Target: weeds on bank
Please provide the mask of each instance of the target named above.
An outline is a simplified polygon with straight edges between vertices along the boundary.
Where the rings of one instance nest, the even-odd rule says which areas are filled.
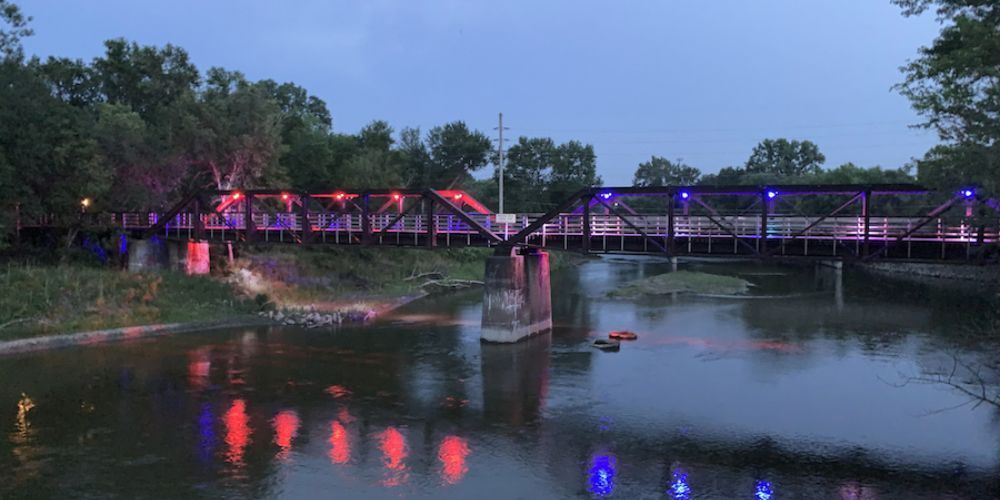
[[[204,277],[192,277],[172,272],[158,273],[128,273],[113,269],[73,264],[54,266],[9,263],[0,269],[0,340],[30,336],[163,322],[192,321],[215,319],[254,311],[253,302],[234,298],[235,294],[229,285]]]

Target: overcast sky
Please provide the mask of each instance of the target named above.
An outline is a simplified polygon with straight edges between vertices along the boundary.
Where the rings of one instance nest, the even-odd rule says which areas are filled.
[[[865,166],[899,167],[935,144],[934,134],[907,128],[918,121],[907,100],[890,89],[902,79],[898,69],[939,32],[932,16],[905,19],[888,0],[541,1],[535,0],[335,1],[19,0],[37,33],[25,42],[28,53],[90,59],[103,53],[102,41],[119,36],[143,44],[176,44],[186,49],[202,72],[213,65],[243,71],[249,78],[296,82],[328,102],[337,131],[354,132],[373,119],[386,119],[397,129],[406,126],[428,127],[459,119],[493,136],[498,112],[503,112],[509,135],[550,136],[559,141],[575,139],[594,144],[605,184],[629,184],[637,163],[655,155],[681,159],[707,172],[744,163],[755,143],[770,136],[813,140],[827,156],[827,168],[849,161]]]

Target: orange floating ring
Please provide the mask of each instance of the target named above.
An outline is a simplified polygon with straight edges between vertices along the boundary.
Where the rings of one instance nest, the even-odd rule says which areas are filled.
[[[626,330],[621,331],[613,331],[608,334],[609,338],[621,340],[635,340],[639,337],[636,333]]]

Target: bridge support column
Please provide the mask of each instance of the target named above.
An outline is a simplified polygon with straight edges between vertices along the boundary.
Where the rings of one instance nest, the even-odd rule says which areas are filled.
[[[489,256],[486,263],[483,310],[481,329],[481,340],[485,342],[514,343],[552,328],[551,309],[551,294],[548,253],[527,248],[523,253],[513,253],[508,256]]]
[[[127,268],[129,272],[139,272],[160,271],[169,267],[170,258],[166,241],[157,237],[153,237],[148,239],[134,239],[127,242],[128,263]]]
[[[172,268],[190,275],[204,275],[210,273],[209,243],[204,241],[192,241],[178,241],[168,246],[171,259]]]
[[[209,249],[209,242],[197,241],[168,241],[156,237],[148,239],[128,241],[128,272],[153,272],[171,269],[183,272],[190,275],[208,274],[210,270]]]

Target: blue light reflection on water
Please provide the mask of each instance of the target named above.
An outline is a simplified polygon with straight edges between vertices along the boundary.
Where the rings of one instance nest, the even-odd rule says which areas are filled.
[[[216,443],[216,437],[215,430],[213,426],[214,417],[212,413],[211,404],[206,402],[202,404],[200,413],[198,417],[199,443],[198,455],[201,460],[205,462],[211,461],[213,456],[213,449]]]
[[[676,470],[672,474],[672,481],[668,493],[673,500],[691,500],[691,488],[688,483],[687,474]]]
[[[597,496],[606,496],[612,494],[614,487],[615,465],[615,458],[610,455],[595,455],[592,460],[592,465],[589,471],[589,482],[590,486],[589,491]]]
[[[758,480],[756,483],[755,494],[754,498],[757,500],[771,500],[773,495],[773,490],[771,482],[763,480]]]

